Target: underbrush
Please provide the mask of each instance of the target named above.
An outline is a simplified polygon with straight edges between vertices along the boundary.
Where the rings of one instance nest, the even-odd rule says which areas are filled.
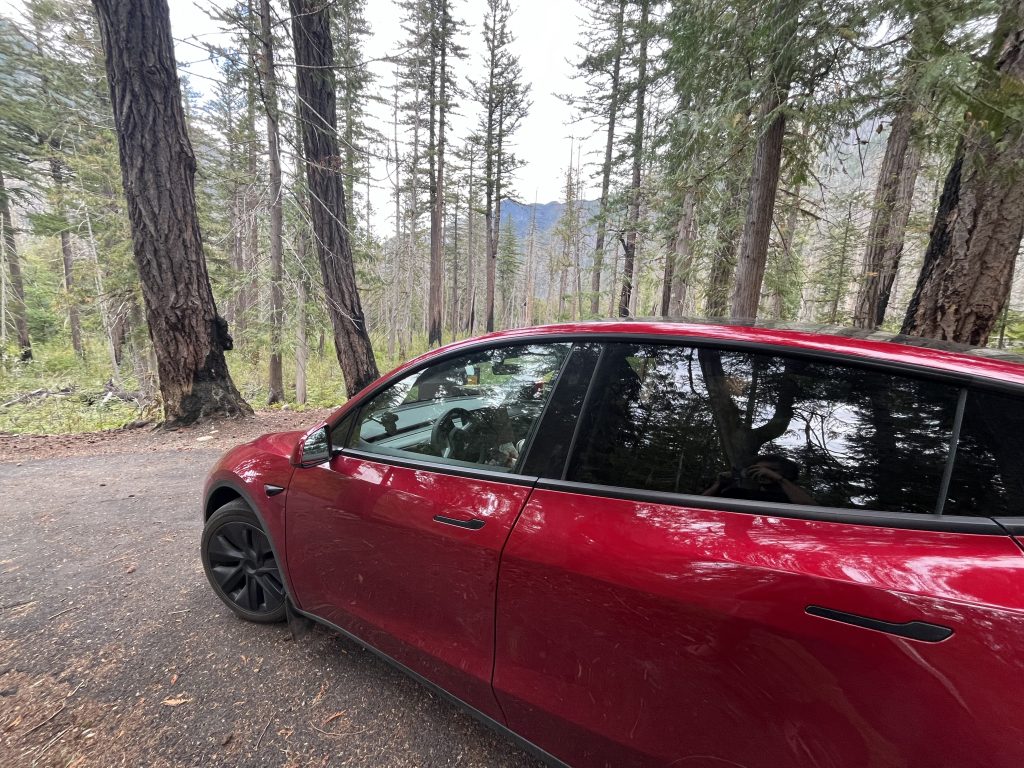
[[[160,411],[157,393],[148,399],[126,359],[121,366],[120,381],[111,382],[112,368],[106,348],[92,340],[87,343],[85,359],[78,358],[67,343],[55,341],[33,345],[34,360],[21,362],[12,346],[0,352],[0,433],[19,434],[68,434],[119,428],[135,421],[160,419]],[[253,346],[226,353],[232,377],[241,394],[254,409],[285,408],[298,411],[339,406],[345,401],[344,381],[329,340],[323,355],[313,348],[307,366],[307,403],[299,406],[295,401],[295,357],[286,353],[284,360],[285,403],[268,406],[267,351]],[[402,361],[379,355],[378,362],[381,372],[389,370]]]

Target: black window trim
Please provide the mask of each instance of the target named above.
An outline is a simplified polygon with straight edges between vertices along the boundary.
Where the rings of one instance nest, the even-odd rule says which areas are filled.
[[[981,534],[1024,535],[1024,516],[999,518],[946,515],[939,513],[909,513],[846,509],[695,496],[574,482],[562,479],[576,444],[581,419],[577,418],[576,426],[558,479],[462,467],[368,453],[351,448],[339,449],[337,453],[367,460],[450,475],[607,497],[679,506],[780,517],[919,530]],[[573,343],[594,343],[602,345],[601,357],[610,343],[638,343],[668,346],[682,346],[780,355],[807,360],[830,362],[948,384],[961,389],[960,398],[965,402],[964,391],[987,391],[1024,397],[1024,385],[946,371],[922,365],[874,359],[844,352],[802,348],[786,344],[681,334],[592,332],[531,333],[513,338],[486,338],[432,357],[413,368],[400,371],[356,395],[356,402],[328,425],[332,430],[347,416],[362,409],[373,397],[404,377],[451,359],[490,349],[538,344]],[[587,405],[600,361],[593,371],[579,416]],[[531,443],[520,458],[519,466],[524,466],[532,448]],[[547,411],[546,405],[535,426],[539,426]],[[951,453],[955,461],[955,446],[951,437]],[[562,370],[572,354],[571,348],[562,365]],[[944,505],[946,496],[940,496],[940,503]]]

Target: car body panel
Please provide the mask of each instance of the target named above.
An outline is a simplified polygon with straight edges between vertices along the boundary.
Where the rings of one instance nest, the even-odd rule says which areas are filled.
[[[1024,703],[1024,559],[1019,542],[987,518],[965,518],[941,531],[950,516],[879,517],[850,510],[739,511],[721,500],[702,509],[697,497],[662,499],[610,488],[553,488],[529,478],[344,450],[324,464],[300,468],[302,433],[287,433],[240,446],[221,458],[206,484],[207,508],[228,487],[252,503],[274,543],[292,600],[302,611],[346,632],[566,763],[578,766],[900,766],[1015,766],[1024,763],[1024,728],[1012,716]],[[435,349],[384,375],[328,418],[330,428],[392,382],[440,358],[472,348],[537,341],[647,340],[804,354],[939,376],[962,384],[1024,391],[1024,364],[881,339],[729,324],[623,320],[559,325],[500,332]],[[895,625],[921,621],[953,630],[949,638],[929,643],[807,613],[813,605]],[[435,516],[486,520],[478,531],[436,523]],[[998,523],[1024,537],[1023,517]],[[271,498],[263,490],[268,484],[288,489]]]
[[[1022,687],[1005,684],[1024,675],[1024,643],[1024,556],[1008,537],[896,529],[687,508],[539,489],[534,493],[513,532],[503,558],[498,594],[495,687],[511,728],[572,765],[647,768],[672,765],[813,766],[884,765],[1019,765],[1024,751],[1024,727],[1004,714],[1024,706]],[[953,636],[939,643],[915,641],[806,614],[812,604],[896,623],[925,620],[953,629]]]
[[[339,454],[327,465],[299,470],[289,489],[289,573],[300,607],[350,631],[408,667],[434,681],[471,706],[496,719],[501,719],[491,689],[494,637],[494,600],[500,552],[530,490],[529,486],[496,480],[478,480]],[[435,521],[435,516],[484,522],[476,531]]]

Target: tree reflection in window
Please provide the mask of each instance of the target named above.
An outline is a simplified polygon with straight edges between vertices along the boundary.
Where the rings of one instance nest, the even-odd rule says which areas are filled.
[[[567,477],[578,481],[687,494],[702,494],[763,501],[891,511],[934,512],[947,454],[958,392],[949,386],[877,371],[781,356],[689,347],[611,344],[599,369],[594,395],[583,419],[581,436]]]

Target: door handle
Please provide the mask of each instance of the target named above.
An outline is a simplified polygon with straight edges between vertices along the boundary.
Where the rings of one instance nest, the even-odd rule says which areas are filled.
[[[473,530],[477,530],[483,527],[486,521],[478,518],[472,518],[468,520],[462,520],[441,515],[435,515],[433,518],[434,521],[439,523]]]
[[[938,643],[950,637],[954,633],[951,628],[926,622],[916,621],[901,623],[893,623],[873,618],[819,606],[811,605],[805,608],[807,614],[864,628],[871,629],[910,639],[933,643]]]

